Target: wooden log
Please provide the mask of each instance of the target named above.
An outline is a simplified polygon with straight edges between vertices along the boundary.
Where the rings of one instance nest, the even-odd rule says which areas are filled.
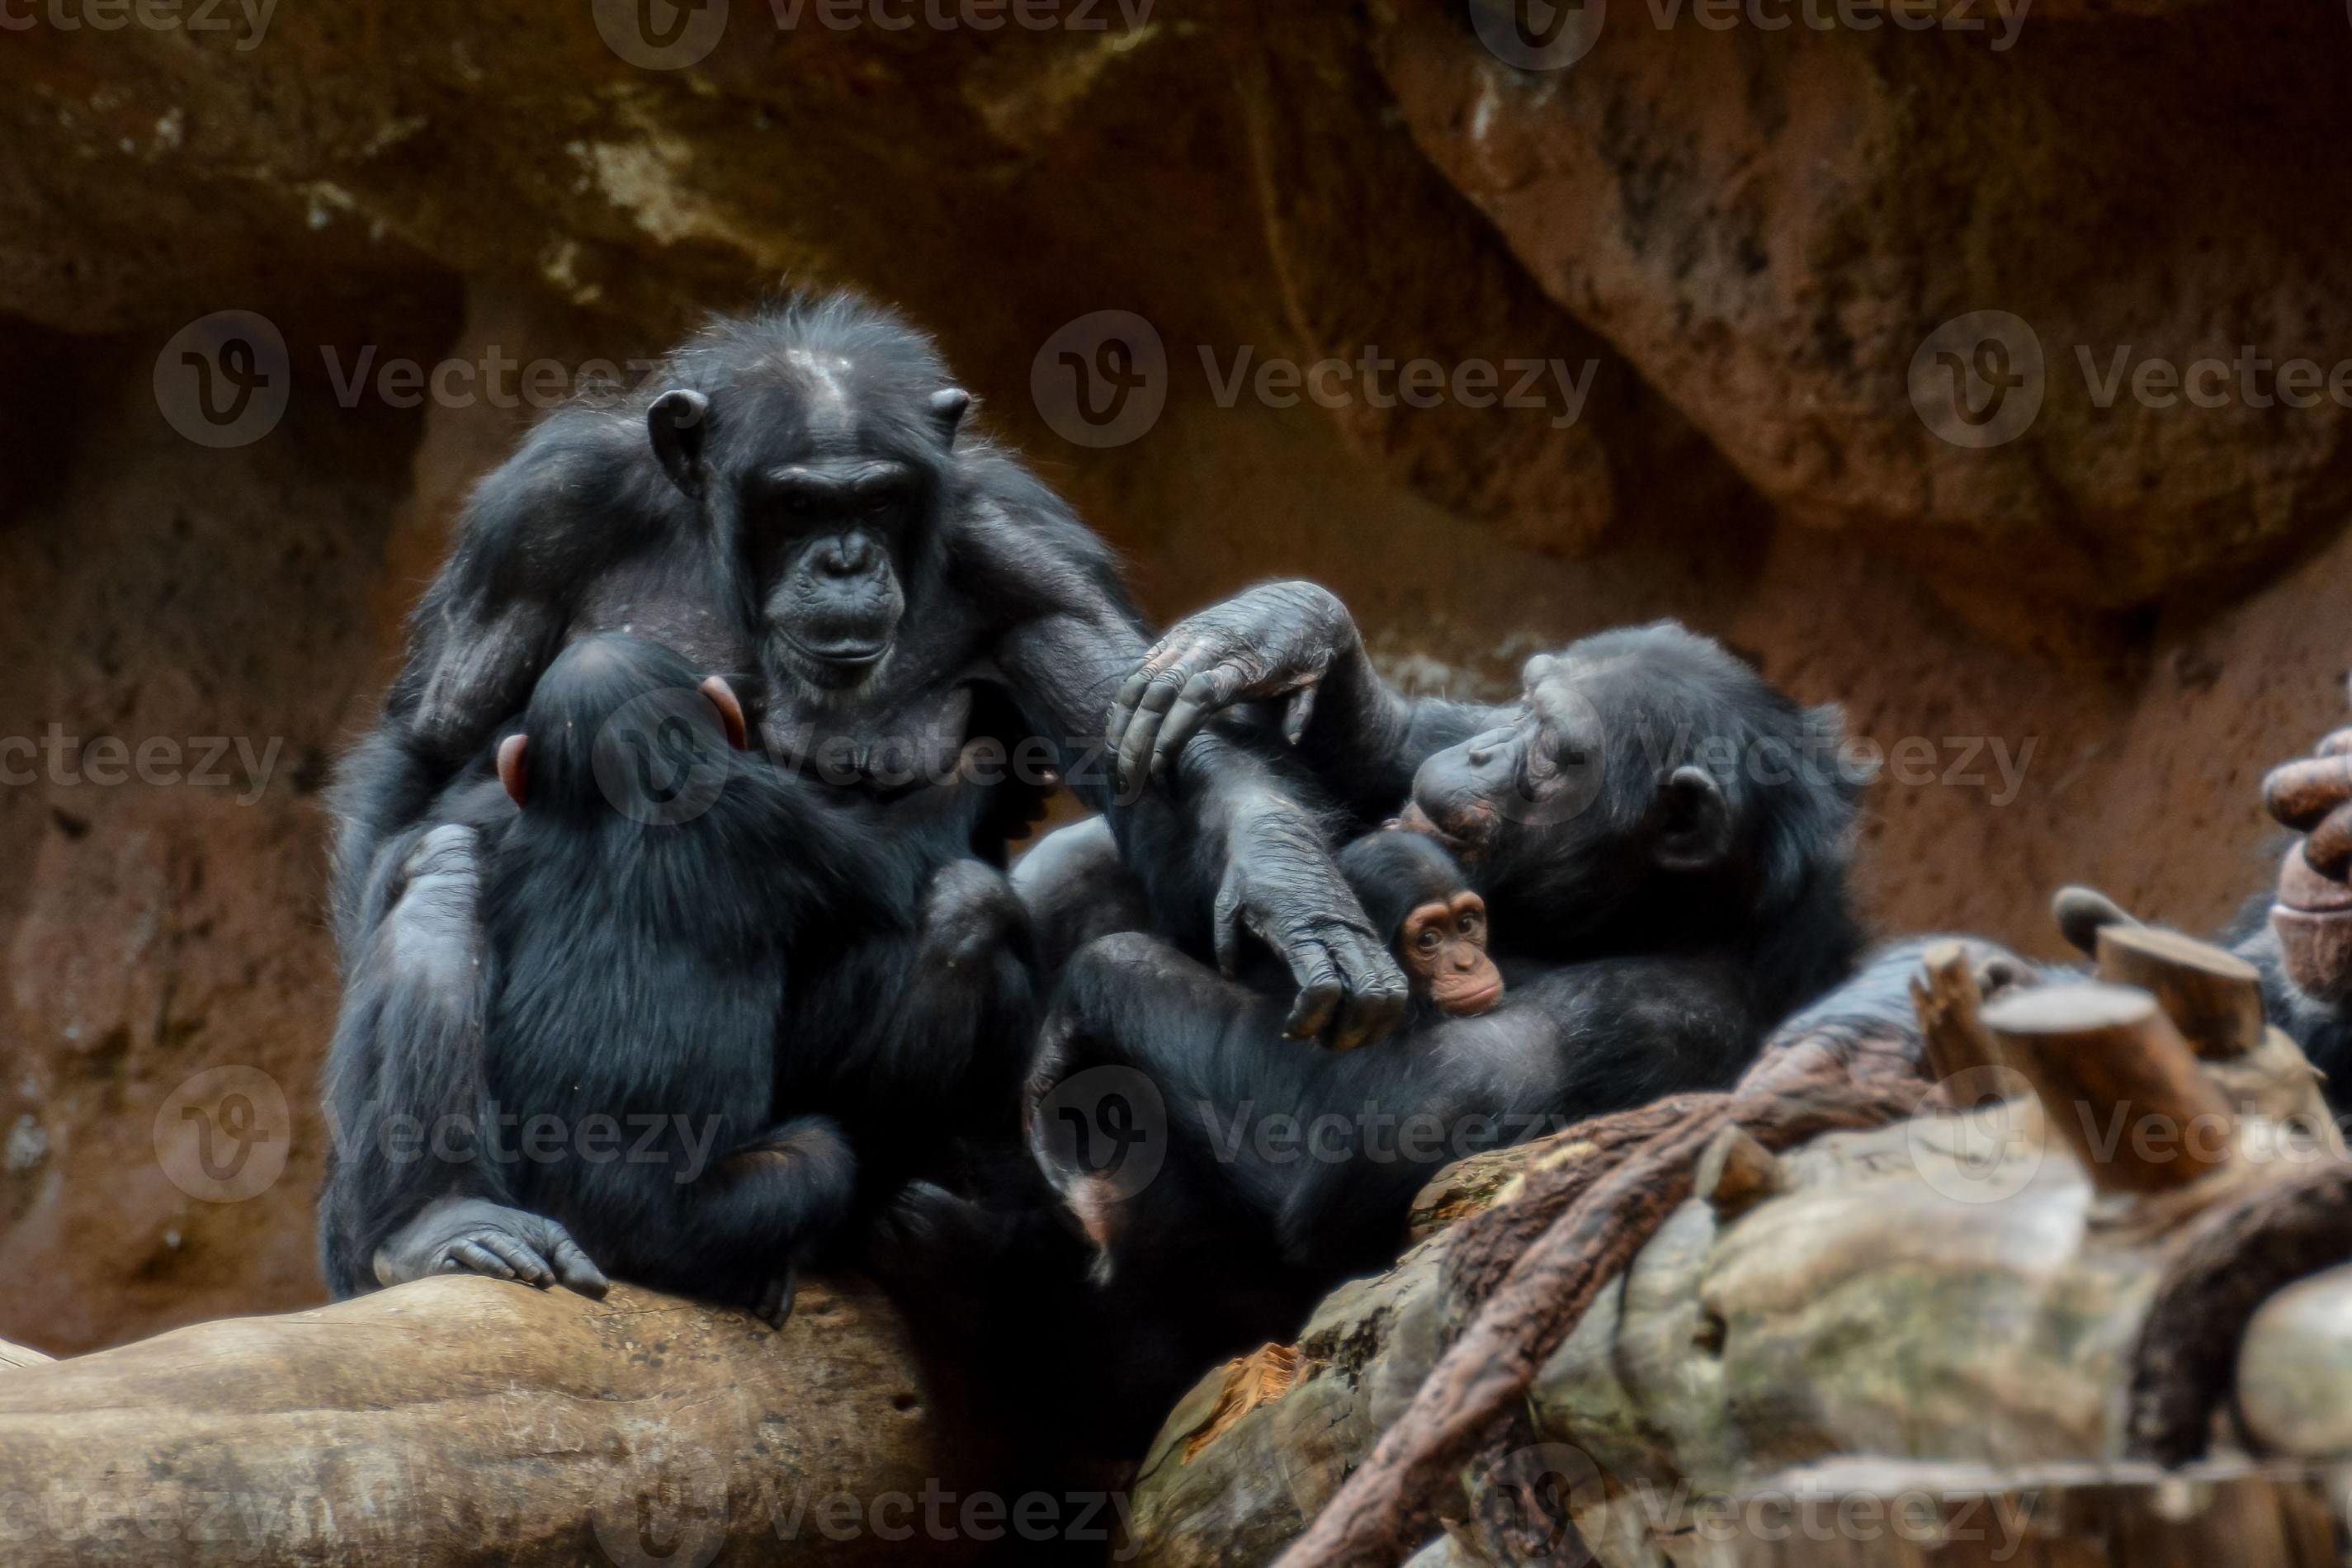
[[[2264,1021],[2260,974],[2251,963],[2222,948],[2158,927],[2111,925],[2100,930],[2095,942],[2100,979],[2148,992],[2201,1058],[2233,1058],[2253,1051],[2262,1042]]]
[[[310,1311],[201,1324],[117,1349],[0,1375],[0,1533],[11,1568],[96,1563],[547,1564],[739,1562],[887,1563],[960,1561],[984,1549],[958,1521],[958,1505],[986,1463],[919,1375],[906,1329],[876,1290],[848,1282],[808,1281],[785,1328],[623,1286],[604,1301],[473,1277],[447,1276]],[[946,1540],[926,1514],[926,1491],[946,1494]]]
[[[1922,955],[1920,973],[1911,980],[1911,997],[1921,1028],[1927,1077],[1945,1087],[1956,1108],[1968,1110],[2004,1096],[1997,1047],[1981,1023],[1982,996],[1966,944],[1955,940],[1932,943]]]
[[[2153,997],[2145,992],[2095,982],[2028,989],[2008,995],[1987,1007],[1983,1019],[2004,1061],[2025,1074],[2043,1105],[2049,1124],[2067,1142],[2101,1192],[2146,1194],[2177,1191],[2226,1166],[2236,1123],[2230,1107]]]
[[[27,1367],[49,1363],[54,1359],[42,1352],[0,1340],[0,1368]]]
[[[1832,1461],[1766,1480],[1742,1495],[1716,1500],[1697,1531],[1713,1550],[1705,1561],[1717,1568],[1990,1568],[1996,1564],[2065,1568],[2334,1568],[2335,1495],[2346,1478],[2333,1466],[2263,1466],[2240,1459],[2175,1473],[2147,1465],[2064,1465],[2019,1469],[1859,1458]]]

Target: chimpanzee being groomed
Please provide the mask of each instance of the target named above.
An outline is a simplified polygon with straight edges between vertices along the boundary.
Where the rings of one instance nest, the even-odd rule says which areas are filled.
[[[451,811],[474,824],[439,828],[421,850],[421,877],[446,876],[445,837],[478,837],[478,921],[432,926],[435,898],[404,900],[362,965],[396,964],[419,944],[477,942],[478,996],[445,999],[457,1026],[431,1033],[439,1049],[429,1062],[347,1048],[374,1037],[366,1019],[347,1020],[331,1069],[329,1100],[345,1141],[328,1224],[339,1289],[452,1269],[599,1289],[602,1272],[752,1310],[776,1322],[789,1310],[794,1265],[828,1240],[858,1197],[861,1165],[876,1199],[924,1173],[983,1097],[1011,1107],[1032,1019],[1022,914],[1003,876],[969,859],[939,870],[927,891],[874,811],[746,754],[743,712],[724,679],[702,677],[677,653],[635,637],[608,634],[572,644],[541,678],[516,732],[496,749],[497,784],[464,784]],[[544,1227],[521,1237],[501,1213],[517,1209]],[[392,1118],[439,1116],[402,1136]]]
[[[551,414],[469,498],[452,555],[415,611],[407,658],[375,730],[344,763],[337,784],[335,927],[346,967],[345,1042],[355,1073],[396,1083],[427,1083],[454,996],[468,995],[477,868],[471,840],[435,833],[458,820],[447,791],[520,710],[552,658],[583,636],[625,630],[676,648],[696,668],[731,675],[762,751],[836,795],[875,805],[919,880],[973,854],[992,862],[1053,779],[1066,780],[1105,813],[1160,927],[1204,953],[1217,926],[1254,932],[1296,977],[1298,1028],[1348,1043],[1379,1036],[1402,1014],[1407,987],[1333,865],[1318,823],[1265,760],[1218,734],[1202,736],[1164,787],[1123,796],[1086,760],[1112,693],[1145,647],[1108,549],[1013,457],[966,427],[968,404],[929,341],[889,312],[832,295],[712,325],[666,361],[644,390],[583,399]],[[347,1237],[341,1217],[373,1205],[330,1171],[327,1266],[339,1291],[351,1289],[381,1238]],[[543,1218],[513,1212],[479,1222],[511,1226],[519,1247],[543,1232]],[[362,963],[407,932],[394,962]],[[429,875],[406,874],[429,839]]]
[[[1844,889],[1858,792],[1834,710],[1805,710],[1711,641],[1666,624],[1597,635],[1528,665],[1527,697],[1506,722],[1425,757],[1414,771],[1406,820],[1453,847],[1494,912],[1510,993],[1489,1012],[1429,1020],[1377,1047],[1341,1053],[1273,1039],[1262,999],[1156,939],[1129,932],[1098,939],[1071,959],[1043,1030],[1043,1058],[1032,1079],[1032,1133],[1053,1176],[1103,1252],[1107,1277],[1144,1281],[1132,1294],[1190,1319],[1198,1354],[1297,1327],[1294,1317],[1339,1277],[1392,1260],[1412,1195],[1444,1162],[1671,1092],[1723,1086],[1736,1079],[1776,1021],[1850,973],[1860,944]],[[1135,1134],[1163,1120],[1167,1136],[1157,1150]],[[1157,1166],[1147,1181],[1121,1168],[1138,1156]]]

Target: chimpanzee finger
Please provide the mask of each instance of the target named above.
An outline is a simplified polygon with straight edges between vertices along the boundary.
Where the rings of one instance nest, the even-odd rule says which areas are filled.
[[[1197,641],[1186,643],[1181,653],[1172,634],[1153,646],[1118,692],[1106,721],[1106,748],[1116,755],[1121,746],[1128,728],[1145,692],[1154,679],[1180,661],[1197,646]]]
[[[553,1283],[554,1276],[548,1263],[533,1247],[513,1237],[488,1232],[480,1237],[478,1244],[508,1264],[512,1269],[515,1277],[535,1287],[544,1289]]]
[[[1285,710],[1282,726],[1286,740],[1294,747],[1299,745],[1312,718],[1318,687],[1317,682],[1310,681],[1297,689],[1290,697]]]
[[[2323,739],[2315,750],[2315,755],[2325,757],[2343,755],[2352,752],[2352,727],[2334,731]]]
[[[497,1279],[512,1279],[515,1276],[511,1267],[475,1241],[461,1239],[451,1245],[449,1257],[452,1261],[461,1266],[464,1270]]]
[[[1162,721],[1150,761],[1152,777],[1161,777],[1181,755],[1186,743],[1207,720],[1229,706],[1244,683],[1243,673],[1230,665],[1220,665],[1192,677],[1183,687],[1179,699]]]
[[[1240,882],[1230,866],[1215,900],[1213,913],[1213,938],[1218,968],[1226,978],[1237,975],[1243,937],[1245,930]]]
[[[1178,671],[1152,677],[1142,692],[1119,748],[1117,774],[1121,786],[1131,788],[1145,777],[1145,768],[1167,713],[1175,703],[1185,683]]]
[[[1312,944],[1303,963],[1294,956],[1294,972],[1299,983],[1299,990],[1284,1028],[1285,1037],[1294,1039],[1309,1039],[1320,1037],[1331,1023],[1346,994],[1338,968],[1328,951],[1318,942]]]
[[[1335,1050],[1349,1050],[1378,1042],[1389,1035],[1402,1019],[1408,998],[1402,974],[1390,966],[1393,978],[1377,973],[1360,979],[1342,1003],[1330,1042]]]
[[[595,1300],[602,1300],[610,1289],[610,1281],[574,1240],[559,1230],[549,1253],[558,1283],[572,1290]]]

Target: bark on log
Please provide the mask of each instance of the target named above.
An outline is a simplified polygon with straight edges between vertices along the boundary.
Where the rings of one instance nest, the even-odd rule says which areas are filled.
[[[906,1329],[876,1290],[849,1282],[809,1281],[781,1333],[749,1318],[622,1286],[604,1301],[476,1278],[433,1279],[316,1310],[195,1325],[120,1349],[0,1373],[0,1539],[11,1567],[142,1563],[541,1564],[740,1562],[856,1563],[958,1562],[981,1550],[958,1521],[958,1505],[987,1465],[919,1376]],[[947,1495],[944,1532],[926,1514],[926,1489]]]

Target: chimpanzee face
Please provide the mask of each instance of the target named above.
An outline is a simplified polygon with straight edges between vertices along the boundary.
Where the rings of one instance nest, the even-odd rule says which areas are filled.
[[[742,477],[739,504],[744,555],[761,599],[760,610],[769,645],[811,684],[822,688],[854,687],[879,667],[892,650],[907,602],[902,575],[927,500],[923,477],[907,463],[854,453],[813,453],[752,468]]]
[[[1733,806],[1718,779],[1679,753],[1690,738],[1663,732],[1651,721],[1675,695],[1647,661],[1623,658],[1589,658],[1538,655],[1525,669],[1526,695],[1510,722],[1430,757],[1417,773],[1408,823],[1444,839],[1490,895],[1581,922],[1620,904],[1631,888],[1652,885],[1659,873],[1706,871],[1734,849]]]
[[[699,501],[717,538],[732,544],[754,598],[764,664],[820,691],[857,688],[882,670],[897,644],[919,552],[928,535],[957,429],[970,399],[961,389],[908,387],[885,365],[863,367],[851,356],[794,348],[766,363],[762,376],[711,394],[673,390],[654,402],[647,417],[653,444],[675,483]]]

